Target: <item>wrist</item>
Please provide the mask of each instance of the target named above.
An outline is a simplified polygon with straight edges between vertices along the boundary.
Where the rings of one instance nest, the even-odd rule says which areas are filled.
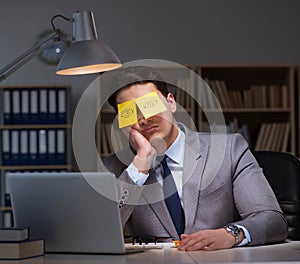
[[[236,225],[234,224],[227,224],[227,225],[223,227],[229,235],[230,234],[234,239],[234,245],[238,245],[239,244],[244,240],[245,236],[243,230]]]
[[[139,157],[137,154],[134,158],[133,163],[134,165],[137,169],[139,173],[143,173],[146,174],[148,173],[152,163],[153,158],[151,157]]]

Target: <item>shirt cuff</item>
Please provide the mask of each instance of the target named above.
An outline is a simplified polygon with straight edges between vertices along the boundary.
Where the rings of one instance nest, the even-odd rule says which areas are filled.
[[[235,246],[239,246],[238,247],[246,245],[251,242],[251,237],[247,229],[243,226],[237,225],[237,226],[243,230],[245,237],[238,245]]]
[[[126,169],[127,172],[129,176],[136,185],[143,186],[147,179],[150,173],[146,174],[138,172],[138,170],[132,162]]]

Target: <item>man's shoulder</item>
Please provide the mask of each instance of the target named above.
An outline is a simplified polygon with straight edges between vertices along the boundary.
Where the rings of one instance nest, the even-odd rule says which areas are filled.
[[[199,145],[199,144],[203,146],[207,145],[209,146],[214,143],[221,144],[225,142],[226,144],[231,142],[234,141],[242,141],[245,139],[238,133],[230,133],[210,132],[204,132],[192,130],[183,124],[182,123],[178,123],[179,128],[183,131],[185,135],[185,139],[186,143],[192,146],[193,144],[194,146]]]
[[[128,167],[129,165],[132,161],[134,157],[134,153],[133,152],[130,148],[126,148],[121,150],[106,157],[102,158],[102,162],[107,170],[112,171],[121,171]]]
[[[211,142],[212,139],[223,139],[227,141],[237,140],[241,139],[244,140],[244,139],[241,134],[237,133],[228,133],[210,132],[205,132],[190,130],[190,129],[186,127],[185,126],[183,130],[184,132],[186,137],[188,138],[193,137],[191,138],[196,137],[200,139],[200,141]]]

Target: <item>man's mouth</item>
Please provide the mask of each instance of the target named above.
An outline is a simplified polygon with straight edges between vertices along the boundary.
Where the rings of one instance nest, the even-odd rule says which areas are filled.
[[[142,133],[145,134],[149,134],[155,132],[157,130],[157,126],[152,126],[147,128],[146,128],[142,130]]]

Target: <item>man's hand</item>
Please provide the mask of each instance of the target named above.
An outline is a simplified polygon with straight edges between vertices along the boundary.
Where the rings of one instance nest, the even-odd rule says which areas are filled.
[[[187,234],[182,234],[181,237],[182,240],[180,245],[178,246],[178,250],[187,251],[192,251],[201,250],[210,251],[220,249],[225,249],[233,247],[235,243],[235,239],[233,235],[229,234],[224,228],[219,228],[221,229],[211,230],[202,230],[189,235]],[[242,242],[243,238],[243,236],[241,240]]]
[[[156,151],[147,139],[140,133],[135,129],[131,128],[130,132],[129,133],[129,139],[131,146],[135,149],[137,153],[133,161],[133,163],[138,170],[143,173],[147,174],[149,169],[150,169],[152,161],[156,154]]]

